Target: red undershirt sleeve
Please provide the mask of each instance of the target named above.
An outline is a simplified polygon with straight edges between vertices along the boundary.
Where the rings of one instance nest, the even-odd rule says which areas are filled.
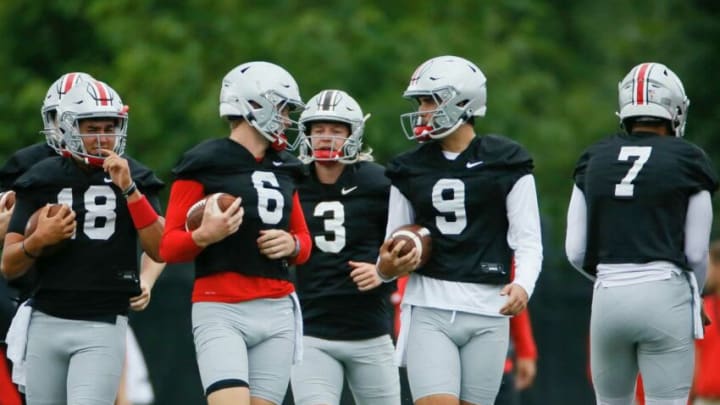
[[[510,330],[515,348],[516,355],[518,358],[531,359],[537,359],[538,355],[536,345],[534,339],[530,320],[529,311],[526,309],[510,319]]]
[[[192,238],[192,233],[185,230],[185,222],[188,209],[195,203],[205,196],[203,187],[201,183],[190,180],[176,180],[172,186],[167,208],[165,227],[161,241],[160,248],[160,254],[163,260],[168,263],[191,262],[202,251],[201,247],[197,246]]]
[[[299,265],[304,263],[309,259],[312,248],[312,242],[308,228],[305,220],[304,215],[297,191],[293,194],[293,203],[290,220],[290,233],[296,237],[300,244],[299,254],[290,260],[291,264]]]

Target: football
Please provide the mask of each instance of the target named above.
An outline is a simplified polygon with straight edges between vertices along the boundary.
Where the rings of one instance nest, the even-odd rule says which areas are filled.
[[[223,212],[235,201],[236,197],[226,193],[215,193],[205,197],[191,206],[187,211],[185,226],[187,231],[193,231],[201,226],[205,207],[208,201],[215,201],[217,208]]]
[[[41,207],[32,214],[27,223],[24,235],[26,239],[27,238],[34,233],[37,227],[39,214],[43,207]],[[58,243],[54,245],[45,246],[40,253],[40,255],[49,255],[57,252],[60,248],[67,240]],[[53,217],[58,214],[63,204],[50,204],[47,216],[49,217]],[[68,214],[72,211],[68,211]]]
[[[406,241],[400,251],[400,256],[406,255],[408,253],[414,248],[418,250],[421,258],[419,267],[422,267],[429,259],[432,249],[432,240],[429,229],[416,224],[409,224],[397,228],[391,235],[392,242],[390,249],[392,250],[399,241]]]
[[[11,190],[0,193],[0,210],[8,210],[10,209],[14,206],[15,202],[15,192]]]
[[[28,237],[34,233],[37,227],[38,221],[38,217],[43,207],[41,207],[33,213],[31,217],[28,220],[25,231],[25,237]],[[61,204],[50,204],[47,217],[53,217],[58,213],[62,206]]]

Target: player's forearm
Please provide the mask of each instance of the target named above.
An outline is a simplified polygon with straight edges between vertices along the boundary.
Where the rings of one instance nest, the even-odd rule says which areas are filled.
[[[160,244],[164,228],[164,219],[158,216],[158,220],[151,225],[138,230],[138,234],[143,251],[153,260],[157,262],[163,262],[160,253]]]
[[[6,236],[2,256],[2,260],[0,270],[6,279],[11,280],[22,276],[32,266],[35,261],[35,256],[39,255],[41,249],[31,237],[26,240],[22,235],[15,233],[11,233]]]
[[[162,262],[158,262],[154,260],[147,254],[143,253],[141,256],[141,266],[140,277],[151,290],[152,288],[162,272],[166,266],[166,263]]]

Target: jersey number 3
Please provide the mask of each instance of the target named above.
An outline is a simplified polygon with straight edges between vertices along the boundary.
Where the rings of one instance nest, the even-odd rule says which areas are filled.
[[[653,148],[649,146],[623,146],[620,150],[618,160],[623,161],[628,161],[632,157],[637,157],[633,164],[621,181],[615,185],[614,193],[615,197],[628,198],[634,197],[634,184],[632,184],[642,169],[645,164],[649,159]]]

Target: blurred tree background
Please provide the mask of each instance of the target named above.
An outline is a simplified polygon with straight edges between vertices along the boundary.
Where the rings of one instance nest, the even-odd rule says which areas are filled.
[[[75,0],[34,2],[7,0],[0,4],[0,70],[4,81],[0,93],[0,158],[41,139],[40,105],[49,85],[65,71],[84,71],[114,86],[130,109],[128,153],[154,168],[169,184],[171,168],[182,152],[203,139],[228,135],[227,125],[217,116],[220,80],[232,67],[249,60],[267,60],[284,66],[297,78],[304,100],[325,88],[340,88],[350,92],[371,116],[365,138],[381,164],[412,145],[400,131],[399,115],[414,107],[400,97],[414,69],[427,58],[444,54],[463,56],[477,63],[488,77],[488,114],[475,125],[478,133],[501,133],[522,142],[534,156],[546,245],[545,269],[530,307],[540,350],[539,376],[534,388],[524,397],[527,404],[583,404],[592,402],[586,369],[590,285],[569,269],[563,254],[564,215],[570,193],[575,160],[588,144],[616,130],[617,82],[636,64],[647,60],[665,63],[681,77],[691,101],[686,137],[704,148],[716,162],[720,156],[718,84],[710,76],[720,71],[720,3],[700,0],[591,1],[587,0],[428,1],[270,0],[263,2],[240,0],[131,1]],[[148,361],[159,404],[202,404],[189,327],[189,296],[192,268],[172,266],[157,285],[151,309],[133,319]]]

